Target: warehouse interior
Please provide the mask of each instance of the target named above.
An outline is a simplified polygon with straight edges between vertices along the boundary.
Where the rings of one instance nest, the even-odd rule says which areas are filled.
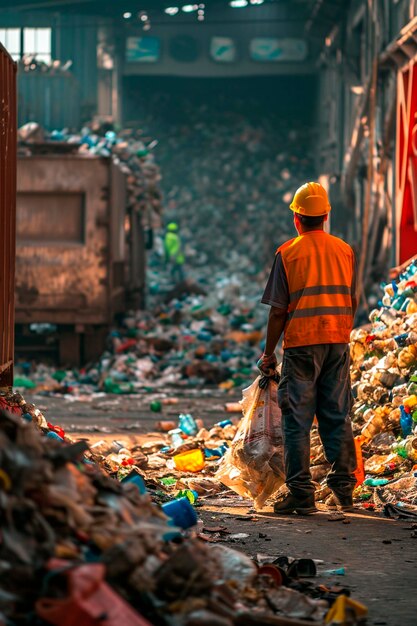
[[[414,544],[417,530],[417,0],[133,0],[0,0],[0,495],[0,626],[94,626],[415,626],[416,616]]]

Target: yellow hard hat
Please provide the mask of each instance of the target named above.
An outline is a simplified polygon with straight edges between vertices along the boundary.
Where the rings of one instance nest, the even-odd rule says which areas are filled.
[[[308,182],[301,186],[296,192],[290,207],[292,211],[301,215],[314,217],[328,214],[331,209],[327,193],[323,186],[319,183],[315,182]]]

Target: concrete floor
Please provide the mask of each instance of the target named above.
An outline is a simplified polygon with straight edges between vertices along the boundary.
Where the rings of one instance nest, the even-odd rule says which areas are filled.
[[[415,588],[417,577],[417,539],[411,538],[411,523],[402,521],[394,521],[363,512],[346,516],[349,523],[328,520],[333,516],[324,511],[309,517],[277,517],[269,510],[254,514],[243,501],[223,500],[211,503],[209,499],[198,511],[206,526],[224,526],[229,533],[246,533],[248,537],[241,539],[231,539],[227,533],[220,539],[229,546],[252,555],[307,557],[323,560],[318,571],[345,567],[345,576],[319,577],[313,581],[350,587],[352,596],[369,607],[368,624],[375,626],[417,626],[417,594]],[[179,404],[163,407],[163,414],[152,413],[149,407],[154,395],[140,396],[103,396],[90,401],[68,401],[64,399],[25,395],[26,399],[35,403],[46,415],[48,421],[61,425],[73,436],[84,436],[94,440],[104,438],[146,440],[160,419],[175,419],[180,412],[192,412],[195,417],[201,417],[207,427],[226,417],[223,403],[236,399],[218,391],[210,392],[180,393],[176,391],[172,394],[179,398]],[[154,434],[155,438],[161,438],[161,434]]]

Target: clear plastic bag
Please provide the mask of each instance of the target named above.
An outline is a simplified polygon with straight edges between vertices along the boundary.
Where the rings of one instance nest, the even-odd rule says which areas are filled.
[[[282,439],[281,414],[277,399],[277,382],[271,378],[265,390],[259,387],[260,375],[249,388],[243,389],[243,398],[241,402],[243,414],[238,430],[230,448],[226,453],[219,469],[216,474],[216,479],[240,495],[253,500],[256,509],[261,509],[267,500],[277,492],[284,482],[283,444]]]

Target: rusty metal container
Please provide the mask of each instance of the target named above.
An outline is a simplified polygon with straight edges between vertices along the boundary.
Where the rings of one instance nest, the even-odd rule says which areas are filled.
[[[64,363],[76,363],[82,350],[84,359],[94,358],[103,348],[103,337],[115,315],[125,309],[126,295],[127,257],[125,239],[126,176],[110,158],[76,154],[45,154],[18,157],[17,222],[16,298],[16,322],[20,325],[45,323],[57,325],[60,330],[60,360]]]
[[[16,107],[16,65],[0,43],[0,387],[11,386],[13,381],[14,337],[14,289],[15,255],[16,194],[16,136],[17,130]]]

